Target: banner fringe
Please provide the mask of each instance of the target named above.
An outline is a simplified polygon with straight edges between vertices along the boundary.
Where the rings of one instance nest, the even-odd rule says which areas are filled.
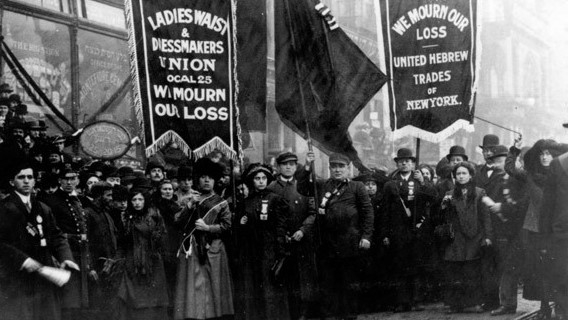
[[[194,158],[201,158],[206,156],[215,150],[219,150],[221,152],[226,156],[231,159],[237,161],[237,155],[235,150],[225,143],[220,137],[215,137],[200,147],[195,149],[193,152]]]
[[[173,142],[177,143],[181,151],[190,158],[192,157],[191,148],[187,144],[182,137],[178,135],[174,130],[170,130],[165,133],[161,135],[158,139],[156,139],[154,143],[146,148],[146,155],[148,158],[155,154],[161,149],[170,143]]]
[[[475,36],[474,43],[476,47],[474,49],[476,54],[475,55],[474,76],[472,87],[471,98],[469,103],[470,113],[473,109],[475,104],[479,82],[479,76],[481,67],[482,45],[481,40],[482,24],[479,17],[479,12],[481,12],[481,8],[480,8],[482,1],[476,1],[476,11],[471,10],[471,1],[470,4],[470,9],[475,16],[476,24],[476,32]]]
[[[231,45],[233,45],[235,54],[232,57],[234,61],[233,67],[234,89],[234,118],[236,131],[237,145],[237,155],[236,160],[239,164],[242,169],[243,166],[243,160],[244,156],[242,146],[242,130],[239,119],[240,119],[240,109],[238,103],[238,97],[240,89],[239,85],[237,69],[237,64],[238,60],[237,53],[238,55],[237,28],[237,10],[238,0],[232,0],[232,7],[231,11],[232,15],[233,37],[233,41]]]
[[[134,31],[134,20],[132,6],[132,0],[125,0],[125,13],[128,30],[128,44],[130,56],[130,69],[132,89],[132,98],[135,108],[135,113],[139,126],[139,133],[138,135],[143,143],[146,144],[142,104],[140,95],[139,76],[137,62],[137,56],[136,41]]]
[[[437,133],[429,132],[411,125],[406,126],[397,130],[393,132],[393,139],[398,139],[407,136],[411,136],[433,143],[438,143],[448,138],[455,133],[461,129],[465,129],[469,132],[474,132],[474,126],[468,121],[463,119],[459,119],[449,126],[443,130]]]

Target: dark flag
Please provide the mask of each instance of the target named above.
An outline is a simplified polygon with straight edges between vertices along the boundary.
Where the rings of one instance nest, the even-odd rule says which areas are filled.
[[[308,129],[315,145],[327,152],[339,152],[348,155],[357,166],[360,162],[348,133],[348,128],[354,118],[383,85],[386,81],[386,77],[333,21],[327,10],[323,15],[315,7],[320,2],[309,0],[280,0],[275,2],[276,70],[276,109],[283,122],[305,138],[307,138]],[[304,113],[302,102],[306,108]]]
[[[396,136],[411,135],[435,143],[444,140],[459,129],[469,127],[473,121],[476,84],[479,62],[477,15],[477,0],[438,1],[426,0],[407,1],[391,0],[376,0],[378,25],[382,25],[383,32],[379,36],[379,45],[384,46],[385,67],[391,79],[387,98],[390,110],[391,126]]]
[[[245,135],[247,131],[266,131],[266,88],[267,66],[267,32],[266,9],[266,0],[239,0],[237,8],[237,72],[239,84],[239,90],[238,105],[241,111],[241,123]]]
[[[152,1],[148,0],[126,0],[126,7],[129,29],[129,45],[131,53],[131,70],[137,115],[143,129],[142,135],[146,145],[146,156],[151,155],[170,142],[176,142],[188,156],[203,157],[215,149],[234,159],[237,155],[238,145],[237,139],[238,125],[236,102],[237,91],[235,31],[234,18],[236,14],[234,0],[197,0],[193,1],[175,0]]]

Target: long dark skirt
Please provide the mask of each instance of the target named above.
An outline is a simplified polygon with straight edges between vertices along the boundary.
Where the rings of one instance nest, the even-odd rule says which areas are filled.
[[[277,284],[270,281],[270,268],[272,259],[268,259],[265,254],[259,254],[263,256],[260,260],[256,252],[252,252],[252,245],[241,247],[240,265],[237,266],[235,284],[236,288],[235,305],[235,318],[248,320],[263,319],[286,320],[291,319],[288,299],[289,295],[287,286],[284,284]]]
[[[164,320],[168,319],[166,306],[162,307],[137,308],[133,308],[124,301],[117,298],[116,304],[115,315],[115,319],[120,320]]]
[[[546,275],[550,272],[551,264],[550,256],[542,255],[540,251],[544,246],[544,240],[542,235],[528,231],[522,234],[525,251],[523,267],[523,298],[528,300],[545,301],[551,301],[551,289],[548,283]]]
[[[482,295],[481,280],[481,264],[480,260],[472,260],[468,261],[446,261],[444,270],[446,286],[444,296],[444,300],[445,304],[453,309],[459,310],[465,308],[481,304],[483,299]]]

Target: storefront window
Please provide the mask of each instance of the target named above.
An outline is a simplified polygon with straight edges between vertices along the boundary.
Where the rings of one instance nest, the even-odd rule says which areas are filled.
[[[78,127],[83,127],[98,119],[111,120],[123,125],[134,137],[139,131],[131,96],[131,85],[126,82],[130,74],[128,47],[127,41],[79,29],[78,35],[80,95],[78,116]]]
[[[78,30],[79,68],[80,95],[79,126],[83,126],[91,119],[102,113],[109,113],[115,116],[119,122],[134,119],[130,106],[130,86],[126,87],[125,92],[117,92],[130,74],[127,41],[83,30]],[[117,100],[105,110],[100,109],[116,94],[120,95]]]
[[[69,28],[64,25],[16,13],[5,10],[3,20],[3,33],[7,44],[18,60],[51,101],[53,105],[69,119],[71,119],[71,90],[70,35]],[[28,116],[38,119],[43,119],[47,114],[53,115],[46,106],[37,106],[27,94],[7,65],[3,63],[3,77],[2,82],[8,83],[21,98],[23,103],[27,105]],[[55,129],[53,125],[49,129]]]
[[[80,17],[87,19],[91,21],[96,22],[118,28],[122,29],[126,28],[125,16],[124,15],[124,9],[116,7],[93,0],[77,0],[77,5]]]
[[[20,0],[18,1],[23,2],[31,4],[45,8],[57,11],[66,13],[70,13],[69,10],[69,0]]]

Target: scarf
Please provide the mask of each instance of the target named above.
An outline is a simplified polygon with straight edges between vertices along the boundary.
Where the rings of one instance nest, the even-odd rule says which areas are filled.
[[[464,235],[468,238],[472,238],[476,236],[478,232],[478,224],[477,203],[475,202],[476,194],[476,190],[474,185],[471,181],[462,185],[456,184],[454,191],[454,204],[460,227]]]

